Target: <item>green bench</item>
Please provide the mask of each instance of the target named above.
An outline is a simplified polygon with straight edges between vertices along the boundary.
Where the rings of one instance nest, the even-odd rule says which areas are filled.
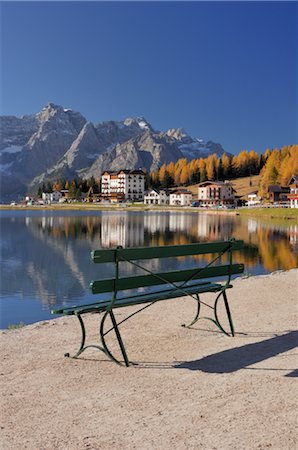
[[[51,314],[75,315],[78,319],[81,326],[82,337],[79,349],[73,357],[77,357],[88,348],[92,347],[103,351],[107,356],[118,364],[122,364],[112,353],[107,344],[105,338],[107,334],[114,330],[118,341],[125,365],[129,367],[129,362],[123,341],[119,329],[119,325],[146,308],[158,302],[186,296],[193,298],[197,304],[196,314],[189,327],[199,320],[200,306],[204,304],[213,310],[213,317],[201,317],[210,320],[225,334],[234,336],[234,328],[226,294],[226,290],[232,287],[231,282],[231,275],[244,273],[244,264],[233,264],[233,252],[243,248],[243,241],[232,239],[224,242],[198,243],[182,245],[141,248],[123,248],[105,249],[93,251],[91,255],[93,262],[97,264],[114,263],[114,277],[110,279],[103,279],[91,282],[90,287],[93,294],[110,293],[109,299],[99,299],[93,303],[53,310]],[[182,270],[154,273],[146,267],[142,261],[150,259],[170,258],[197,256],[202,259],[208,253],[210,262],[198,267],[197,258],[192,258],[193,264],[197,267]],[[99,332],[102,345],[85,345],[86,333],[83,316],[88,313],[102,313]],[[140,305],[139,309],[117,323],[114,313],[118,308],[128,307]],[[120,267],[123,262],[129,263],[135,268],[145,274],[126,277],[120,276]],[[218,301],[222,297],[230,330],[227,332],[218,318]],[[202,302],[200,297],[204,293],[215,293],[213,306]],[[108,316],[111,320],[112,327],[105,331],[105,322]],[[144,293],[144,287],[152,289]],[[125,293],[129,289],[129,295]],[[64,356],[70,356],[67,352]]]

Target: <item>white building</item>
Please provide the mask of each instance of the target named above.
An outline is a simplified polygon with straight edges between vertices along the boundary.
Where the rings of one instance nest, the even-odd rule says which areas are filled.
[[[48,203],[59,202],[59,201],[62,196],[61,192],[59,191],[54,191],[50,193],[46,192],[43,192],[42,195],[42,200],[46,203]]]
[[[189,206],[191,205],[192,199],[192,193],[186,189],[177,189],[170,192],[170,205]]]
[[[103,197],[105,197],[111,201],[118,201],[127,200],[138,201],[142,201],[144,196],[145,180],[145,173],[141,170],[121,170],[118,172],[112,172],[106,171],[102,174],[101,181],[101,192]]]
[[[248,200],[247,204],[250,208],[250,206],[255,206],[260,204],[261,203],[261,199],[258,195],[257,191],[248,194]]]
[[[234,190],[231,183],[226,181],[225,182],[215,181],[206,181],[198,185],[198,200],[201,206],[210,206],[230,204],[234,204],[235,201]]]
[[[297,175],[293,175],[290,180],[288,184],[290,188],[290,193],[288,196],[289,201],[290,199],[290,204],[291,208],[298,208],[298,177]]]
[[[156,189],[152,189],[147,191],[146,191],[144,195],[144,203],[148,205],[168,205],[170,200],[170,198],[169,191],[165,189],[159,189],[161,190]]]

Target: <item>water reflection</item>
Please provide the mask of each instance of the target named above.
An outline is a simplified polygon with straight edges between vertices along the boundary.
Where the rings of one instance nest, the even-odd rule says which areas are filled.
[[[298,267],[298,222],[291,221],[283,223],[265,222],[254,219],[243,219],[237,216],[231,216],[200,214],[196,212],[121,212],[87,213],[69,212],[64,214],[57,212],[9,212],[1,212],[1,282],[1,328],[24,319],[25,310],[30,317],[27,322],[48,318],[50,307],[94,300],[88,289],[90,281],[99,277],[110,277],[114,271],[111,265],[97,266],[90,262],[90,251],[97,248],[107,248],[120,245],[124,247],[184,244],[192,242],[226,239],[231,237],[244,240],[245,247],[234,259],[244,263],[248,273],[257,274]],[[166,270],[170,267],[168,260],[159,261],[154,260],[145,262],[150,270]],[[173,261],[171,268],[176,269],[187,267],[187,258]],[[212,258],[204,255],[204,262]],[[123,273],[127,272],[128,268],[124,266]],[[27,307],[35,310],[28,313]]]

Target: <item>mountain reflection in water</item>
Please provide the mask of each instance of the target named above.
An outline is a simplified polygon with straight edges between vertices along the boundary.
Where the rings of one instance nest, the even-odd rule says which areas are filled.
[[[128,247],[174,245],[202,241],[226,240],[231,237],[244,240],[244,249],[235,255],[235,261],[244,263],[246,272],[250,274],[261,274],[279,270],[287,270],[298,266],[298,222],[290,221],[280,224],[262,222],[256,219],[246,219],[239,216],[216,215],[194,212],[100,212],[18,211],[1,211],[1,328],[21,321],[28,323],[52,317],[49,312],[52,307],[95,301],[95,297],[90,294],[88,287],[91,279],[106,278],[113,275],[113,268],[111,264],[96,266],[90,261],[90,250],[119,246]],[[163,270],[188,268],[189,258],[171,259],[145,261],[146,267],[151,270]],[[204,255],[196,260],[204,262],[211,261],[212,255]],[[132,269],[123,263],[122,274],[126,274]],[[138,268],[133,271],[138,274]]]

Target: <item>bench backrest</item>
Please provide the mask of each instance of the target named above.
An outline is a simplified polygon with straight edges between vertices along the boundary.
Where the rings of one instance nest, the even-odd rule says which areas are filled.
[[[244,269],[243,264],[232,264],[232,252],[243,248],[243,241],[232,239],[228,241],[205,243],[198,243],[182,245],[155,247],[129,248],[118,247],[113,249],[108,249],[96,250],[91,253],[91,257],[94,263],[115,263],[115,274],[114,278],[94,281],[89,285],[93,294],[98,294],[108,292],[116,292],[124,290],[160,285],[170,283],[170,284],[182,282],[184,283],[199,279],[203,279],[215,277],[228,276],[228,283],[232,275],[243,273]],[[209,263],[202,267],[197,267],[193,269],[166,272],[154,273],[138,264],[136,261],[158,258],[169,258],[185,256],[205,255],[208,254],[216,254],[215,258]],[[122,262],[129,262],[134,265],[143,269],[148,274],[126,277],[119,277],[119,264]],[[228,255],[228,264],[222,265],[214,265],[226,252]]]

